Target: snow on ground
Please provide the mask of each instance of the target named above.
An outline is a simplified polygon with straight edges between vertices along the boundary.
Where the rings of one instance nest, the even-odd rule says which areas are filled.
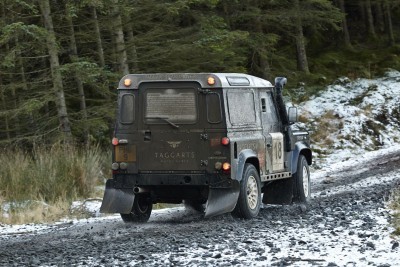
[[[341,162],[356,156],[362,156],[365,152],[388,148],[400,143],[400,72],[395,70],[388,71],[385,77],[377,79],[358,79],[352,82],[347,78],[339,78],[334,85],[329,86],[320,94],[303,103],[299,107],[299,113],[309,121],[302,125],[316,133],[319,140],[313,140],[313,148],[321,157],[316,163],[318,168],[324,168],[336,162]],[[324,153],[329,156],[323,158]]]

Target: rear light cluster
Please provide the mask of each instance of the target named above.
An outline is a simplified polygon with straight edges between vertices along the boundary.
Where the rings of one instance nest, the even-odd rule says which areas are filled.
[[[217,170],[221,170],[221,169],[225,172],[230,172],[231,168],[231,164],[228,162],[220,163],[222,162],[216,162],[215,165],[215,169]],[[223,137],[221,140],[221,145],[226,146],[228,146],[230,143],[230,139],[227,137]]]
[[[221,170],[221,169],[225,172],[230,172],[231,166],[231,164],[227,162],[222,163],[220,162],[216,162],[215,165],[214,164],[216,170]]]
[[[117,144],[118,146],[119,142],[118,138],[115,138],[115,136],[112,140],[112,145],[116,146]]]
[[[229,145],[230,143],[230,139],[227,137],[223,137],[221,140],[221,144],[225,146]]]
[[[227,162],[226,162],[224,163],[223,163],[222,167],[223,171],[227,172],[230,171],[231,167],[231,164]]]
[[[119,171],[117,170],[127,170],[128,166],[128,163],[124,162],[119,162],[121,163],[115,162],[111,165],[113,172],[116,173]],[[126,144],[129,142],[125,139],[119,139],[115,137],[112,140],[112,145],[117,146],[120,144]]]
[[[115,162],[113,163],[112,164],[112,170],[116,171],[117,170],[121,169],[122,170],[126,170],[128,168],[128,164],[124,162],[119,163]]]

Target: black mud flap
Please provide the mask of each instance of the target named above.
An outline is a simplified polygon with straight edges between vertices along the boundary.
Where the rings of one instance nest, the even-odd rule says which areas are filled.
[[[292,203],[293,193],[293,178],[289,178],[285,179],[274,181],[270,184],[264,187],[264,189],[263,193],[264,193],[262,201],[265,204],[290,204]]]
[[[208,199],[206,204],[205,215],[206,218],[226,213],[233,211],[236,205],[239,196],[240,186],[239,182],[236,180],[231,180],[228,186],[210,186],[209,190]]]
[[[117,213],[128,214],[131,212],[134,201],[134,194],[132,189],[122,189],[114,188],[112,180],[107,180],[103,199],[102,204],[100,208],[100,213]]]

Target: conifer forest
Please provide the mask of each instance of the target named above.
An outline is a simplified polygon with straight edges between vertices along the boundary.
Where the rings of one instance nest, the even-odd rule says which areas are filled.
[[[289,90],[294,90],[300,81],[312,92],[313,88],[331,83],[338,77],[345,76],[351,78],[379,76],[386,68],[400,69],[400,0],[394,0],[81,0],[0,0],[0,146],[28,148],[36,144],[72,143],[77,145],[92,144],[109,145],[112,136],[116,103],[116,86],[124,74],[131,73],[185,72],[242,72],[268,79],[272,82],[275,76],[287,76]]]

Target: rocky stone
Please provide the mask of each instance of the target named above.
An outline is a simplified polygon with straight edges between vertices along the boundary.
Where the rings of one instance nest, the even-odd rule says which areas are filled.
[[[368,242],[367,241],[366,246],[374,250],[376,249],[376,247],[374,243],[372,242]]]

